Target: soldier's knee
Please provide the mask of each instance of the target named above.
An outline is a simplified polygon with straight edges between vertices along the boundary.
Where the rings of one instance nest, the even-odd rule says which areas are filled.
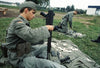
[[[30,66],[34,66],[35,62],[36,61],[34,57],[27,57],[23,59],[23,61],[22,65],[26,68],[30,68],[32,67]],[[35,67],[33,67],[33,68],[34,68]]]

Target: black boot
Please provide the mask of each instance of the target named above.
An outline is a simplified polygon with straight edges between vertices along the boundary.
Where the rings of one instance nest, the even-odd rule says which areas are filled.
[[[100,43],[100,36],[95,40],[90,40],[93,42]]]
[[[98,40],[98,43],[100,43],[100,35],[97,40]]]

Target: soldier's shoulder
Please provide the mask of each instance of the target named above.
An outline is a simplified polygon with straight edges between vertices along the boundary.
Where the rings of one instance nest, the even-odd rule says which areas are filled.
[[[70,11],[69,13],[68,11],[68,14],[72,14],[73,12],[74,11]]]
[[[18,23],[22,23],[22,20],[18,18],[16,18],[12,20],[10,24],[10,26],[14,26]]]
[[[12,23],[23,23],[21,19],[20,18],[16,18],[12,20]]]

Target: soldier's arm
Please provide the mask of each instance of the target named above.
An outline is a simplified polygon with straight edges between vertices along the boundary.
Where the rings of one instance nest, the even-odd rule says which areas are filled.
[[[47,27],[45,26],[39,27],[41,28],[32,29],[29,27],[24,24],[26,23],[21,22],[17,22],[15,25],[15,34],[24,40],[25,40],[32,43],[36,43],[42,40],[47,39],[50,35]]]
[[[72,21],[69,21],[69,25],[72,30]]]
[[[66,18],[68,17],[68,14],[67,14],[61,19]]]
[[[73,12],[70,12],[69,17],[69,25],[72,30],[72,24]]]

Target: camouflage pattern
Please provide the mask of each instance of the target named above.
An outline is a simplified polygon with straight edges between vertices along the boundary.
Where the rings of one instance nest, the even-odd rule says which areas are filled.
[[[6,40],[8,51],[8,55],[9,61],[13,66],[23,68],[21,67],[30,68],[47,68],[45,67],[50,68],[65,68],[65,67],[57,63],[51,62],[53,61],[46,60],[47,56],[47,46],[42,44],[42,46],[40,42],[43,41],[49,37],[50,35],[48,30],[47,27],[43,26],[39,28],[34,29],[33,30],[30,26],[29,22],[23,17],[19,15],[17,18],[12,21],[8,29],[7,34]],[[16,51],[16,47],[18,43],[22,43],[20,42],[30,42],[32,44],[31,47],[31,51],[27,54],[21,55],[23,56],[18,57]],[[19,46],[19,49],[23,50],[24,48],[24,46]],[[18,23],[18,22],[22,22],[23,23]]]
[[[39,28],[34,29],[34,30],[29,27],[30,24],[29,23],[26,19],[19,15],[19,17],[18,17],[12,21],[9,28],[8,28],[6,40],[8,45],[11,45],[7,48],[11,49],[9,48],[15,48],[16,47],[16,43],[19,42],[28,41],[26,42],[34,43],[34,44],[38,43],[38,42],[48,38],[50,36],[49,33],[48,29],[44,26],[43,26]],[[24,22],[22,23],[17,23],[19,22]]]
[[[71,29],[69,29],[66,35],[67,36],[69,37],[80,38],[86,37],[86,34],[84,34],[74,31]]]
[[[68,31],[68,22],[71,29],[72,27],[72,19],[74,11],[70,11],[72,12],[68,12],[62,19],[62,20],[58,26],[61,27],[57,30],[60,32],[67,33]]]
[[[65,34],[70,37],[77,37],[81,38],[85,36],[86,36],[86,35],[72,30],[72,22],[73,14],[74,16],[76,11],[72,11],[70,12],[69,12],[63,17],[61,22],[56,26],[55,27],[55,31],[57,31]],[[69,26],[68,28],[68,24],[69,22]],[[77,13],[76,12],[76,14],[77,14]],[[70,27],[70,28],[69,29],[69,27]]]
[[[56,58],[55,60],[54,59],[55,56],[61,60],[61,59],[65,59],[66,60],[61,63],[62,64],[66,66],[66,68],[100,68],[100,65],[99,65],[91,58],[80,50],[77,45],[76,45],[70,40],[62,40],[52,39],[52,44],[51,42],[52,47],[52,51],[56,52],[54,53],[56,54],[52,56],[51,59],[53,61],[54,61],[56,60],[57,64],[58,62]],[[57,54],[59,51],[59,55],[57,56],[56,56]]]

